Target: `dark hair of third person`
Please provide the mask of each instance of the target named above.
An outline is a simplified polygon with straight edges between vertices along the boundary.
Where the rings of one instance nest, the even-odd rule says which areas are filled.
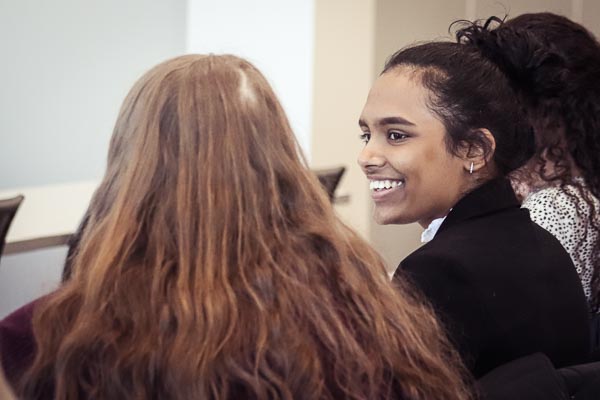
[[[600,102],[600,43],[582,26],[562,16],[550,13],[522,14],[506,22],[496,17],[491,17],[487,20],[468,24],[457,31],[457,41],[475,49],[495,64],[507,75],[523,106],[535,131],[537,145],[531,168],[527,168],[515,175],[514,179],[534,187],[558,186],[564,189],[567,185],[574,187],[587,204],[591,214],[578,216],[590,220],[592,229],[600,232],[600,224],[593,200],[583,188],[584,184],[596,198],[600,198]],[[597,309],[600,304],[600,246],[597,242],[593,249],[594,271],[592,278],[592,309]],[[578,205],[579,199],[568,190],[563,190]],[[577,174],[582,177],[583,181],[574,178]],[[580,206],[576,211],[581,214]],[[549,162],[553,168],[547,168]]]

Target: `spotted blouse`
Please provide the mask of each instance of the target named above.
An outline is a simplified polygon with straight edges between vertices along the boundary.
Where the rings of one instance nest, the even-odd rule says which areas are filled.
[[[598,233],[590,224],[590,214],[591,208],[578,191],[575,186],[566,186],[564,190],[557,187],[549,187],[530,194],[523,203],[523,207],[529,209],[532,220],[555,236],[570,255],[582,282],[586,297],[590,302],[591,292],[591,281],[594,267],[592,253],[594,244],[598,239]],[[589,196],[593,199],[596,212],[600,212],[600,201],[588,192]],[[568,195],[573,194],[575,199]]]

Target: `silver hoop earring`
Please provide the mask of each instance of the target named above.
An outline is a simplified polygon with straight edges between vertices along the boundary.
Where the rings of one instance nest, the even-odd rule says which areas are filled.
[[[474,164],[475,163],[471,162],[469,172],[471,175],[473,172]]]

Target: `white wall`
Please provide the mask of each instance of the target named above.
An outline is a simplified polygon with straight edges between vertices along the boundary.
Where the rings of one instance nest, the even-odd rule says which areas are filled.
[[[133,83],[148,69],[162,60],[181,54],[185,51],[186,0],[104,0],[88,1],[66,0],[0,0],[0,38],[2,87],[0,91],[0,188],[44,185],[98,179],[103,172],[109,141],[120,104]],[[0,265],[0,318],[18,306],[52,289],[59,281],[66,248],[60,247],[2,257]]]
[[[304,151],[309,158],[312,117],[312,88],[314,41],[314,0],[188,0],[187,29],[187,51],[195,53],[231,53],[246,58],[261,70],[274,88],[290,120],[293,129]]]
[[[59,285],[65,258],[68,250],[66,245],[23,253],[3,256],[0,263],[0,319],[7,315],[14,310],[40,296],[53,290]]]
[[[185,0],[105,0],[89,1],[67,0],[0,0],[0,36],[2,88],[0,92],[0,188],[99,178],[104,168],[108,142],[120,103],[135,80],[150,67],[166,58],[183,53],[185,46]]]

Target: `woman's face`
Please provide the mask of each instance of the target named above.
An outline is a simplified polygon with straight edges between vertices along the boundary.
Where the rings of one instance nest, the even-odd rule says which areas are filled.
[[[358,162],[368,179],[375,207],[374,218],[380,224],[404,224],[417,222],[426,228],[433,219],[445,216],[468,188],[470,162],[448,153],[445,142],[446,130],[441,121],[426,105],[428,90],[421,85],[419,74],[410,69],[401,68],[389,71],[378,78],[371,89],[359,121],[365,145],[358,158]]]

